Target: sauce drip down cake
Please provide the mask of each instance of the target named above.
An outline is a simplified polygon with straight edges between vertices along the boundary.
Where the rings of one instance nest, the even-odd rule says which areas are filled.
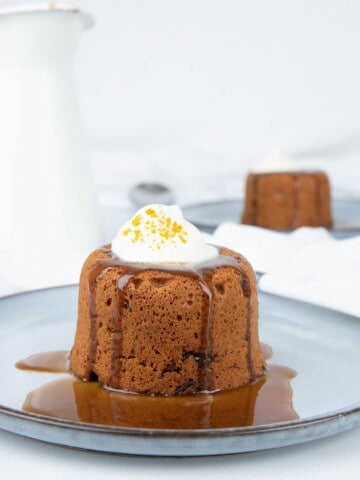
[[[85,382],[96,378],[106,387],[138,393],[158,395],[175,395],[230,390],[250,383],[262,375],[265,363],[258,340],[258,307],[256,277],[250,264],[242,255],[231,250],[205,244],[199,231],[182,217],[178,206],[150,205],[143,208],[121,228],[112,244],[100,248],[91,253],[85,262],[80,276],[77,327],[71,355],[72,371]]]

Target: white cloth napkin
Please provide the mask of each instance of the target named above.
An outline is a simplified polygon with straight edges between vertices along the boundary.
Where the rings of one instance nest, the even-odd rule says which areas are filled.
[[[238,251],[245,255],[254,267],[255,271],[264,273],[259,282],[260,290],[296,299],[305,301],[360,317],[360,296],[359,292],[360,278],[360,236],[342,240],[336,240],[323,228],[300,228],[291,233],[281,233],[251,226],[224,223],[219,226],[212,236],[211,241],[216,244],[223,245]]]

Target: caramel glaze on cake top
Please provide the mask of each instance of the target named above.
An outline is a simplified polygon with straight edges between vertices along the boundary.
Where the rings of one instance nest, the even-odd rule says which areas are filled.
[[[267,228],[282,230],[291,230],[301,226],[322,226],[328,228],[332,227],[332,221],[330,199],[330,187],[327,175],[319,170],[312,172],[296,172],[250,173],[247,178],[246,184],[245,203],[241,221],[245,224],[255,225]]]
[[[107,246],[94,251],[85,262],[80,279],[77,329],[71,356],[72,369],[83,381],[97,377],[105,386],[139,393],[169,395],[233,389],[251,382],[261,375],[265,364],[260,348],[258,336],[258,308],[256,278],[250,265],[243,256],[225,248],[219,249],[219,254],[215,259],[193,267],[167,266],[161,267],[143,264],[127,264],[118,259]]]

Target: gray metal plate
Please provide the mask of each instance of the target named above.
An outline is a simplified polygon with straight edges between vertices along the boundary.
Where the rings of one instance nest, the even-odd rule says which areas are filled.
[[[235,199],[231,200],[227,200],[189,205],[182,208],[183,213],[185,218],[199,228],[211,232],[221,223],[226,222],[238,223],[242,212],[244,203],[242,199]],[[340,238],[360,234],[360,200],[354,199],[333,199],[332,204],[332,208],[334,220],[334,226],[330,231],[335,237]]]
[[[184,456],[229,454],[266,449],[299,443],[332,435],[360,424],[360,319],[312,305],[260,293],[260,340],[271,345],[274,353],[270,363],[285,365],[296,370],[299,374],[292,380],[294,408],[301,418],[290,422],[239,428],[199,430],[160,430],[136,429],[95,425],[57,419],[23,412],[21,408],[27,393],[56,378],[55,374],[23,372],[16,369],[13,364],[20,359],[37,352],[67,349],[71,347],[75,328],[77,287],[70,286],[31,292],[0,299],[0,428],[22,435],[47,442],[78,448],[108,452],[145,455]]]

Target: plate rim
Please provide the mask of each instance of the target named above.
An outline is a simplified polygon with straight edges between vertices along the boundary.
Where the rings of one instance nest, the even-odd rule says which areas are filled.
[[[176,442],[186,439],[193,440],[209,440],[219,438],[247,437],[257,435],[267,436],[274,434],[305,429],[333,423],[342,419],[346,421],[339,429],[326,434],[320,434],[294,442],[283,441],[274,445],[257,449],[258,450],[301,443],[305,441],[332,435],[360,425],[360,399],[358,402],[312,416],[288,421],[242,427],[209,428],[205,429],[164,429],[115,426],[103,424],[95,424],[84,422],[64,419],[23,411],[19,409],[0,404],[0,419],[9,419],[13,421],[28,422],[44,427],[53,427],[71,432],[73,430],[84,433],[112,436],[135,438],[170,439]],[[134,449],[127,450],[121,449],[110,450],[106,449],[85,447],[81,445],[67,444],[63,442],[35,436],[25,432],[23,428],[11,428],[13,424],[7,425],[0,421],[0,429],[31,438],[51,443],[102,452],[127,453],[142,455],[147,453],[138,452]],[[69,284],[49,287],[19,292],[0,297],[0,302],[17,297],[44,293],[48,291],[65,290],[72,290],[77,288],[77,284]],[[181,456],[189,456],[210,455],[232,453],[240,453],[253,450],[234,449],[220,453],[184,453],[177,454],[172,452],[154,453],[148,453],[146,455]],[[281,297],[267,293],[262,295],[281,298]],[[307,303],[296,300],[290,300],[297,303]],[[314,305],[317,308],[328,309]]]
[[[6,416],[24,420],[30,420],[34,422],[51,426],[70,427],[77,430],[94,431],[98,433],[121,434],[135,436],[148,436],[164,438],[208,437],[221,436],[221,437],[250,435],[261,433],[270,433],[279,431],[305,427],[327,423],[338,418],[355,416],[360,413],[360,402],[342,408],[314,416],[283,422],[278,422],[260,425],[256,425],[245,427],[233,427],[201,429],[162,429],[112,426],[104,424],[96,424],[64,419],[18,410],[14,408],[5,406],[0,404],[0,416]]]

